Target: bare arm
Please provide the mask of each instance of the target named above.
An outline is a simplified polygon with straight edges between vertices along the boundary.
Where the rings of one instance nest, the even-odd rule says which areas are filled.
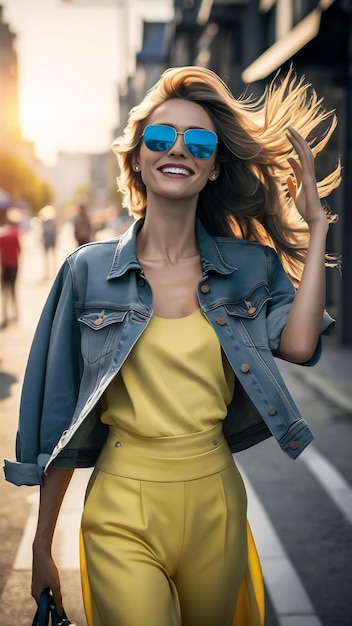
[[[328,229],[328,223],[322,208],[317,191],[314,164],[314,159],[309,146],[297,132],[291,128],[288,136],[300,159],[300,164],[293,159],[289,159],[295,174],[297,186],[297,194],[292,182],[289,186],[292,196],[300,213],[309,226],[310,234],[310,241],[301,281],[294,300],[287,323],[281,335],[280,352],[285,359],[299,363],[303,363],[310,359],[316,349],[325,303],[326,290],[325,279],[325,246]]]
[[[60,588],[60,582],[57,568],[51,554],[52,541],[55,528],[62,502],[74,470],[70,469],[55,468],[51,468],[44,479],[44,483],[40,491],[40,503],[37,528],[33,544],[32,595],[38,603],[41,592],[48,587],[52,590],[55,604],[60,616],[62,613],[62,598]]]

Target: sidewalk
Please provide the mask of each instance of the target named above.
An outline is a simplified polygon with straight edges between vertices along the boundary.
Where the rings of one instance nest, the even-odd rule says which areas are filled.
[[[50,288],[53,276],[48,281],[43,278],[45,269],[41,246],[34,233],[24,235],[18,286],[19,321],[0,331],[0,457],[15,458],[15,437],[17,426],[20,394],[25,367],[33,335],[41,310]],[[0,520],[1,563],[0,572],[0,626],[28,626],[34,617],[35,604],[30,594],[31,574],[30,570],[31,550],[27,550],[27,562],[21,563],[21,542],[25,528],[28,533],[38,496],[38,487],[17,487],[1,479],[0,486],[1,513]],[[70,553],[69,557],[73,562],[71,568],[61,572],[61,579],[67,613],[78,626],[86,626],[82,602],[76,549]],[[69,224],[64,226],[60,234],[56,261],[57,269],[66,255],[75,248],[75,244]]]

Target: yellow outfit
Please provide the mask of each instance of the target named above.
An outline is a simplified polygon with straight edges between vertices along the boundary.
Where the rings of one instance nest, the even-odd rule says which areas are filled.
[[[246,495],[242,480],[222,433],[222,421],[226,414],[226,406],[233,396],[234,378],[215,334],[199,309],[191,315],[177,319],[153,318],[104,396],[104,409],[101,420],[109,425],[109,436],[99,458],[88,487],[82,522],[81,565],[84,602],[89,626],[263,626],[263,586],[259,562],[246,517]]]

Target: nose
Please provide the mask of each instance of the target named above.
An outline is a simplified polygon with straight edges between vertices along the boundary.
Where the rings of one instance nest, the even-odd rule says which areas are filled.
[[[177,137],[174,143],[169,150],[169,154],[171,155],[175,155],[180,156],[184,158],[186,157],[186,150],[184,140],[184,133],[178,132]]]

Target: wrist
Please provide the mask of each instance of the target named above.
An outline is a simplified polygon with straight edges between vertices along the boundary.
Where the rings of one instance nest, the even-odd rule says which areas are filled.
[[[33,542],[32,546],[32,550],[33,556],[40,555],[50,555],[51,553],[51,540],[47,538],[42,538],[36,537]]]
[[[312,221],[308,223],[309,230],[311,235],[316,232],[327,235],[329,228],[329,223],[323,211],[323,209],[321,215]]]

